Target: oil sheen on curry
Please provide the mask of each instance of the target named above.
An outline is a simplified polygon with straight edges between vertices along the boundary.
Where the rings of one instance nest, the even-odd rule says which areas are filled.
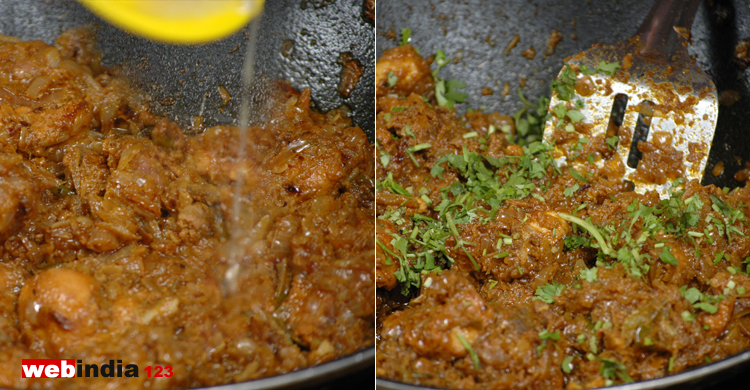
[[[0,388],[183,388],[224,384],[277,375],[326,362],[374,344],[374,169],[368,137],[338,109],[325,114],[312,111],[309,91],[298,92],[280,82],[269,99],[267,124],[248,129],[246,158],[238,160],[238,128],[223,126],[208,128],[189,138],[175,123],[149,113],[143,100],[114,69],[103,67],[91,35],[82,29],[63,33],[52,46],[40,41],[24,42],[0,36],[0,344]],[[112,359],[139,366],[139,378],[21,379],[21,359],[77,359],[86,364],[102,365]],[[234,221],[240,224],[244,239],[232,244],[242,248],[236,294],[226,294],[221,284],[228,265],[229,230]],[[232,215],[236,176],[242,170],[247,173],[241,193],[242,215]],[[172,377],[147,377],[146,366],[171,366]]]
[[[384,52],[377,64],[376,189],[377,377],[424,386],[461,389],[569,389],[594,388],[661,377],[725,358],[750,348],[750,272],[750,230],[746,217],[750,194],[746,187],[729,190],[681,180],[677,154],[667,133],[638,145],[644,155],[639,171],[643,180],[673,183],[665,200],[653,191],[640,195],[622,177],[624,164],[614,149],[617,139],[587,136],[590,126],[577,110],[575,95],[588,89],[586,71],[618,78],[618,63],[602,64],[598,69],[571,69],[573,75],[552,85],[558,94],[561,87],[571,96],[554,141],[579,163],[575,168],[556,165],[552,145],[540,140],[539,131],[549,113],[544,99],[512,117],[472,110],[460,117],[451,107],[462,98],[458,83],[439,78],[438,70],[451,61],[441,52],[425,60],[411,45],[405,44]]]

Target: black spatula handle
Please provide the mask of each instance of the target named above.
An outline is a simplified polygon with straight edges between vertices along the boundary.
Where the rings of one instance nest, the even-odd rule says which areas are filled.
[[[682,48],[685,38],[675,31],[675,27],[680,28],[690,29],[701,0],[656,0],[654,5],[636,33],[641,39],[643,46],[639,52],[640,56],[653,60],[666,60],[672,57]]]

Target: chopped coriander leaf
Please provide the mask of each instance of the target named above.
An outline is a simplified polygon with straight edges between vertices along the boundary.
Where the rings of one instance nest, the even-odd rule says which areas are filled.
[[[408,147],[407,150],[409,150],[411,152],[415,152],[427,149],[431,147],[431,144],[429,143],[421,143],[416,145]]]
[[[725,202],[715,195],[711,194],[710,198],[712,202],[719,210],[723,215],[728,216],[731,214],[731,209],[727,206]]]
[[[549,304],[553,304],[557,302],[553,298],[560,295],[565,286],[555,281],[551,281],[551,282],[543,286],[541,286],[536,289],[535,296],[531,301],[540,300]]]
[[[439,106],[453,108],[454,103],[450,101],[445,97],[446,89],[445,82],[442,80],[436,80],[435,85],[435,96]]]
[[[618,62],[614,62],[608,63],[604,61],[601,61],[598,66],[597,65],[596,71],[604,73],[608,75],[609,76],[613,76],[617,71],[620,67],[620,63]]]
[[[563,360],[561,367],[562,371],[567,374],[571,373],[572,371],[575,367],[572,362],[574,358],[571,356],[566,356]]]
[[[420,165],[414,156],[412,151],[410,151],[407,147],[406,153],[415,166],[420,167]]]
[[[528,107],[531,108],[536,108],[536,105],[535,105],[528,101],[528,100],[523,93],[523,90],[520,88],[518,88],[517,91],[518,96],[522,103]]]
[[[575,110],[567,110],[566,114],[565,115],[570,119],[571,123],[577,123],[582,121],[586,118],[579,111]]]
[[[561,337],[559,331],[552,332],[546,331],[548,330],[544,330],[538,334],[539,338],[543,340],[547,340],[550,339],[556,341],[560,339]]]
[[[406,110],[406,107],[394,106],[395,107],[391,107],[391,111],[394,112],[400,112]]]
[[[591,352],[595,354],[598,353],[598,338],[594,335],[593,335],[589,337],[589,348]]]
[[[406,125],[403,129],[407,136],[411,136],[412,138],[416,138],[415,134],[412,132],[410,126]]]
[[[537,355],[540,355],[542,351],[547,346],[548,342],[548,340],[544,340],[536,349]]]
[[[481,367],[478,355],[472,347],[464,337],[464,336],[459,333],[456,334],[460,342],[468,352],[473,362],[475,369],[479,370]]]
[[[390,171],[386,177],[387,178],[379,182],[379,189],[386,189],[395,194],[407,196],[411,196],[413,195],[404,188],[393,178],[393,175]]]
[[[590,69],[589,69],[587,65],[584,64],[580,66],[579,69],[583,74],[588,75],[593,75],[597,72]]]
[[[537,141],[541,140],[545,124],[551,115],[548,111],[549,98],[545,96],[539,97],[536,105],[529,102],[523,95],[522,89],[518,87],[517,91],[519,96],[526,106],[514,114],[513,117],[516,129],[516,139],[515,141],[510,133],[511,128],[508,126],[507,131],[503,129],[507,136],[509,142],[515,142],[522,146],[529,145]]]
[[[564,237],[564,250],[574,250],[583,247],[590,247],[590,238],[582,236],[576,235],[572,235]]]
[[[675,256],[670,252],[671,248],[667,246],[666,246],[664,247],[663,247],[662,251],[659,257],[664,263],[676,266],[680,264]]]
[[[401,30],[401,34],[400,45],[406,45],[410,43],[411,39],[411,29],[409,28],[404,28],[402,29]]]
[[[558,213],[558,216],[562,219],[575,224],[581,227],[587,231],[595,238],[599,245],[603,253],[608,256],[612,256],[615,252],[611,249],[607,243],[599,230],[591,223],[583,220],[574,216],[563,213]]]
[[[557,118],[558,117],[561,121],[557,124],[559,125],[563,124],[562,123],[562,121],[565,117],[567,112],[567,109],[564,103],[560,103],[553,108],[553,112]]]
[[[396,85],[398,81],[398,77],[395,75],[393,71],[390,71],[387,76],[388,82],[388,86],[389,88],[394,86]]]
[[[718,311],[718,307],[717,306],[707,302],[701,302],[693,304],[695,305],[692,306],[697,309],[700,309],[710,314],[714,314]]]
[[[576,77],[575,73],[570,66],[566,64],[557,79],[552,81],[551,88],[553,92],[557,92],[557,97],[561,100],[565,101],[569,101],[575,94],[574,86],[576,82]]]
[[[466,85],[464,82],[454,79],[452,79],[446,83],[446,92],[445,97],[449,100],[458,103],[463,103],[468,98],[468,94],[462,92],[458,92],[458,89],[462,89],[466,87]]]
[[[687,285],[680,288],[681,295],[692,304],[693,308],[702,310],[710,314],[714,314],[718,311],[718,307],[713,304],[720,301],[723,296],[713,297],[703,294],[696,287],[687,288]],[[684,313],[682,318],[685,319]]]
[[[447,59],[445,54],[443,50],[438,50],[435,55],[435,63],[437,64],[437,68],[433,71],[433,77],[437,77],[437,72],[443,67],[448,64],[449,60]]]
[[[617,148],[617,144],[619,143],[619,138],[618,136],[614,136],[606,139],[607,144],[610,149],[613,150]]]
[[[690,288],[685,290],[681,290],[681,295],[692,304],[697,302],[701,299],[703,295],[702,294],[697,288],[693,287]]]
[[[391,244],[401,255],[396,254],[387,247],[377,238],[376,242],[386,254],[386,256],[394,257],[399,260],[399,269],[394,274],[397,280],[401,285],[403,295],[408,295],[409,290],[412,286],[418,288],[422,282],[418,273],[412,268],[407,261],[406,249],[407,245],[406,239],[402,237],[392,239]]]
[[[588,182],[590,181],[579,172],[573,168],[571,167],[569,167],[569,171],[572,177],[576,179],[577,180],[584,182]]]
[[[627,383],[633,382],[632,378],[627,374],[627,367],[623,364],[615,360],[611,359],[602,358],[596,357],[602,364],[600,369],[600,373],[606,380],[613,381],[619,378],[622,382]]]
[[[590,269],[582,269],[580,273],[582,279],[586,281],[591,283],[597,281],[598,273],[598,268],[595,266]]]
[[[471,152],[465,149],[463,155],[445,155],[438,160],[431,170],[431,176],[440,178],[445,169],[440,165],[447,162],[447,166],[455,168],[466,181],[458,182],[445,189],[446,197],[449,190],[455,196],[462,194],[470,194],[473,199],[481,200],[495,210],[499,209],[503,201],[510,199],[519,199],[529,197],[537,187],[531,180],[543,178],[547,176],[546,168],[554,163],[549,153],[550,146],[537,142],[524,148],[524,156],[509,156],[498,159]],[[507,174],[502,176],[496,175],[494,169],[505,167],[513,169]]]
[[[714,265],[718,265],[718,264],[723,258],[725,253],[723,250],[715,255],[713,263]]]
[[[381,150],[380,153],[380,161],[383,167],[386,168],[387,168],[391,158],[391,156],[387,151],[383,150]]]
[[[432,72],[435,88],[435,97],[439,106],[446,107],[450,109],[454,108],[455,103],[462,103],[468,98],[468,94],[457,91],[466,87],[466,84],[456,79],[452,79],[446,82],[443,78],[438,77],[438,73],[441,68],[448,64],[445,54],[442,50],[438,50],[435,56],[436,69]]]
[[[580,150],[584,147],[582,146],[589,143],[589,139],[584,137],[580,137],[576,142],[576,144],[571,147],[571,150]]]

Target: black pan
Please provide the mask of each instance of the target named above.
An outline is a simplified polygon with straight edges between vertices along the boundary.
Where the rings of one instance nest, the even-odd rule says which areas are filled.
[[[525,95],[534,101],[543,94],[549,94],[549,84],[562,68],[563,58],[589,48],[593,43],[614,43],[632,36],[648,13],[654,1],[634,0],[522,0],[489,1],[475,0],[450,1],[438,0],[413,0],[408,2],[381,0],[378,4],[376,27],[376,54],[399,44],[390,37],[407,27],[411,29],[412,42],[425,56],[444,49],[447,57],[460,59],[441,70],[441,77],[447,79],[456,78],[467,83],[468,103],[457,106],[460,112],[485,105],[489,111],[511,114],[523,107],[516,93],[521,77],[526,79]],[[732,188],[743,185],[732,177],[750,158],[750,144],[747,140],[750,123],[750,69],[742,69],[732,60],[737,42],[750,37],[750,0],[706,0],[699,8],[692,31],[694,44],[690,49],[700,65],[713,79],[719,92],[730,90],[739,92],[741,99],[733,105],[720,107],[717,128],[703,183]],[[688,372],[656,380],[618,387],[623,389],[682,388],[710,388],[733,374],[750,369],[750,351]],[[549,35],[556,29],[564,36],[551,55],[545,56]],[[378,379],[378,387],[385,389],[412,390],[416,387]],[[520,54],[532,45],[536,49],[536,57],[531,61]],[[517,46],[505,55],[506,48],[516,34],[521,36]],[[714,166],[721,161],[725,164],[724,172],[717,176],[713,175]],[[506,82],[511,84],[511,94],[506,97],[501,93]],[[481,96],[482,87],[492,88],[494,95]]]
[[[190,128],[190,118],[204,106],[205,125],[235,124],[240,103],[241,72],[245,51],[247,29],[215,43],[195,46],[177,46],[150,41],[124,32],[102,20],[73,0],[0,0],[0,34],[15,36],[25,40],[40,39],[50,44],[66,28],[92,24],[96,29],[98,45],[103,54],[103,65],[123,65],[142,89],[150,95],[152,111],[165,115],[185,128]],[[370,140],[374,140],[374,46],[373,21],[363,17],[363,0],[268,0],[261,23],[256,59],[256,71],[268,77],[284,79],[299,90],[309,87],[317,108],[326,111],[346,105],[350,108],[353,121],[366,132]],[[343,375],[345,381],[372,385],[374,378],[374,349],[370,348],[329,363],[288,374],[245,383],[216,387],[224,389],[267,389],[308,387],[330,381]],[[350,52],[364,67],[364,74],[348,99],[343,97],[337,91],[341,66],[337,61],[342,52]],[[234,97],[227,106],[223,105],[217,91],[218,85],[223,85]],[[282,43],[287,40],[295,41],[289,56],[282,55]]]

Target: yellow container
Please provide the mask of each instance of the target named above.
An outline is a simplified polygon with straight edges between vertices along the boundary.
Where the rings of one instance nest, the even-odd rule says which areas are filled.
[[[204,43],[225,37],[237,31],[262,12],[264,1],[260,0],[78,0],[84,5],[106,20],[128,31],[151,39],[173,43],[190,44]]]

